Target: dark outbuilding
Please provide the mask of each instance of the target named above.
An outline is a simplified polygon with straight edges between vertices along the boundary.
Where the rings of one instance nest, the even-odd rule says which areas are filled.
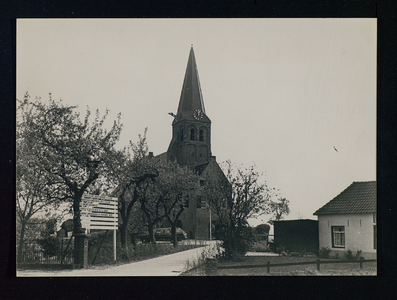
[[[283,249],[288,252],[298,252],[303,253],[308,252],[315,253],[318,251],[319,247],[318,220],[312,220],[306,219],[304,220],[290,220],[274,221],[274,242],[277,250]]]

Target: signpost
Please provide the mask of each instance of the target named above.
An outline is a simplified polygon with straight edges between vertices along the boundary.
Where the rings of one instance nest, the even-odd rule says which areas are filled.
[[[118,227],[118,212],[117,208],[118,202],[118,198],[112,197],[85,194],[83,195],[80,207],[81,211],[81,221],[82,227],[87,229],[88,233],[92,229],[109,230],[113,230],[113,248],[114,260],[116,260],[116,231]]]

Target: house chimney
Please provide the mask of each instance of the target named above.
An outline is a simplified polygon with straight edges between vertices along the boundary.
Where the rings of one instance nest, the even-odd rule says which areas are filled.
[[[149,158],[153,158],[153,152],[149,152]]]

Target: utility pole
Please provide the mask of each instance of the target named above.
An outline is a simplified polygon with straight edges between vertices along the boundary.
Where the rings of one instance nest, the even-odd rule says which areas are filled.
[[[195,245],[197,245],[196,230],[197,232],[197,204],[196,207],[194,210],[194,233],[195,241]]]
[[[212,226],[211,213],[211,209],[209,205],[209,217],[210,223],[209,221],[210,225],[209,223],[210,227],[209,229],[210,237],[210,241],[212,241]]]

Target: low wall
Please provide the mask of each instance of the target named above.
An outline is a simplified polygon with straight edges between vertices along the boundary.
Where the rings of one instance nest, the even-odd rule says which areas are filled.
[[[210,244],[199,248],[197,248],[196,255],[195,257],[186,261],[185,267],[183,271],[184,272],[192,269],[205,263],[206,259],[209,258],[215,257],[225,250],[220,246],[221,241],[215,241]]]

